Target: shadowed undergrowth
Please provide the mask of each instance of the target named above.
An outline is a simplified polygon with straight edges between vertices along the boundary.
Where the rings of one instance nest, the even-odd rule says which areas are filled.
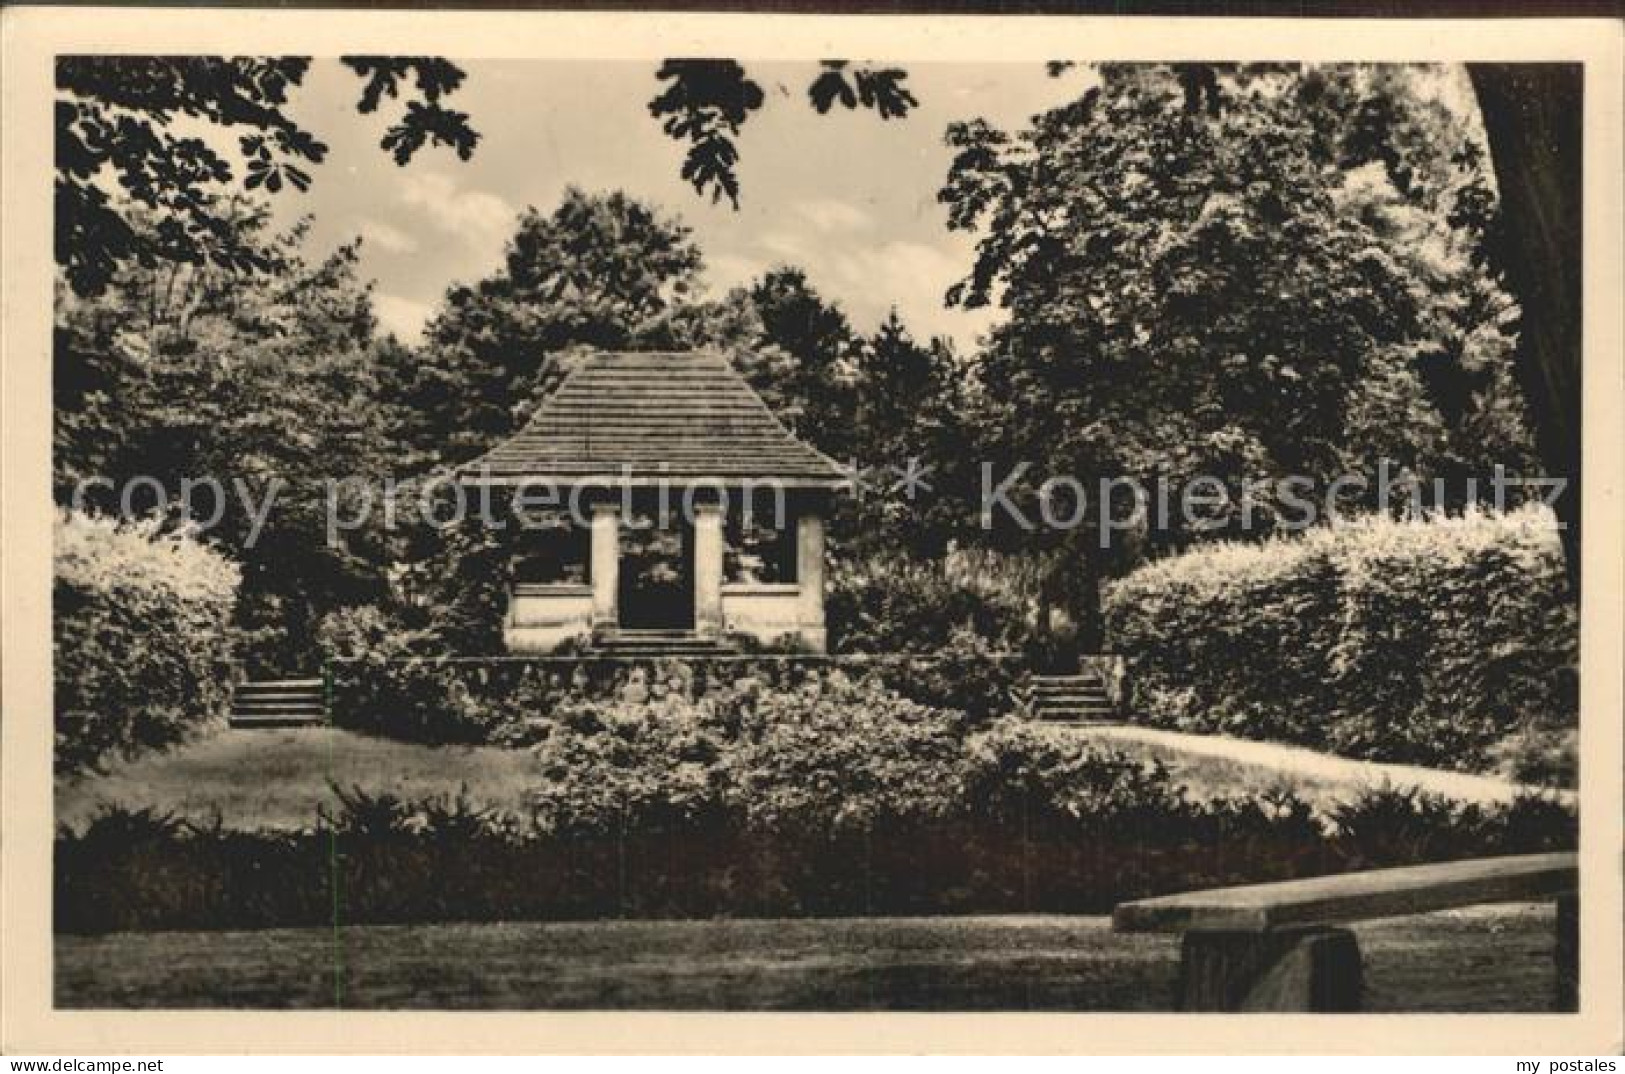
[[[632,819],[615,831],[553,831],[455,799],[406,800],[342,791],[338,810],[297,831],[240,831],[188,822],[151,811],[109,807],[81,830],[62,829],[56,847],[56,928],[67,933],[154,929],[212,929],[331,924],[634,918],[777,917],[1035,912],[1104,913],[1118,901],[1158,893],[1416,862],[1572,847],[1574,817],[1548,800],[1529,798],[1489,810],[1406,792],[1378,789],[1338,809],[1326,828],[1289,794],[1171,806],[1165,801],[1120,802],[1091,814],[1069,814],[1032,800],[976,816],[879,819],[858,830],[824,831],[753,825],[737,811]]]

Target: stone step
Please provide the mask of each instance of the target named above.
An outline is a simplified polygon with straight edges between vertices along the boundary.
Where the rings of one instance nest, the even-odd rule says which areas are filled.
[[[597,656],[621,656],[627,660],[654,660],[662,656],[730,656],[735,652],[729,648],[705,648],[683,647],[679,645],[670,645],[665,648],[596,648],[590,652]]]
[[[609,656],[638,657],[673,657],[719,655],[738,652],[737,648],[725,639],[698,635],[691,631],[677,630],[623,630],[605,631],[595,639],[592,648],[594,652]]]
[[[1050,719],[1077,716],[1090,717],[1115,715],[1115,709],[1106,698],[1100,698],[1083,701],[1069,701],[1062,703],[1039,700],[1029,701],[1030,710],[1037,719]]]
[[[1109,699],[1103,698],[1072,700],[1062,702],[1039,700],[1029,700],[1028,704],[1036,710],[1055,711],[1064,711],[1078,709],[1102,709],[1109,710],[1113,707]]]
[[[325,684],[318,678],[291,678],[250,681],[239,684],[233,695],[227,725],[235,729],[267,729],[326,725],[328,721]]]
[[[234,705],[246,704],[255,706],[278,705],[310,705],[323,706],[327,700],[324,693],[273,695],[249,694],[236,693],[231,700]]]
[[[599,641],[594,647],[606,649],[637,650],[656,650],[673,648],[694,649],[725,650],[732,647],[719,641],[700,639],[644,640],[630,641],[621,639]]]
[[[702,637],[691,629],[678,627],[664,628],[636,628],[618,627],[601,629],[599,636],[608,639],[674,638],[681,639],[697,639]]]
[[[694,637],[645,638],[607,637],[595,643],[602,646],[627,647],[657,647],[674,645],[691,646],[724,647],[725,643],[719,639]]]
[[[321,691],[287,692],[283,694],[261,694],[257,692],[238,691],[231,695],[231,704],[238,705],[318,705],[327,704],[327,694]]]
[[[1043,721],[1046,726],[1050,726],[1069,729],[1083,729],[1113,726],[1120,726],[1120,721],[1108,718],[1091,718],[1047,719]]]
[[[691,648],[674,646],[666,648],[594,648],[593,656],[626,656],[627,660],[631,658],[656,658],[656,656],[727,656],[734,652],[728,648]]]
[[[228,719],[228,726],[236,730],[280,729],[325,726],[327,722],[325,716],[292,715],[243,717],[235,714]]]

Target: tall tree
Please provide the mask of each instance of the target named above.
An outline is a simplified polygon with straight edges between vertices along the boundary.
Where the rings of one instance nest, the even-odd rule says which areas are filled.
[[[739,297],[751,306],[756,324],[737,361],[746,377],[791,430],[832,456],[845,461],[855,449],[854,430],[856,360],[860,341],[842,310],[819,294],[800,268],[781,265],[751,283]]]
[[[870,488],[854,499],[845,529],[848,542],[867,550],[905,551],[922,558],[938,559],[958,532],[964,513],[955,507],[974,500],[974,484],[965,471],[964,398],[961,391],[965,372],[951,348],[941,339],[923,345],[912,337],[894,307],[858,352],[855,389],[854,456],[867,469]]]
[[[686,347],[700,327],[692,313],[703,263],[687,226],[622,193],[590,194],[571,187],[555,210],[545,214],[533,208],[521,214],[500,270],[474,284],[452,286],[426,330],[425,341],[411,369],[393,371],[400,399],[415,420],[402,434],[431,462],[468,460],[520,425],[580,349]]]
[[[1517,363],[1519,380],[1534,412],[1538,445],[1548,475],[1568,480],[1570,488],[1558,502],[1569,582],[1576,599],[1580,593],[1582,312],[1583,248],[1583,69],[1577,64],[1469,64],[1469,71],[1483,117],[1503,206],[1498,219],[1501,261],[1525,310]]]
[[[274,251],[277,269],[269,273],[175,262],[121,268],[98,297],[82,298],[60,285],[54,347],[56,488],[65,502],[88,477],[105,479],[83,487],[81,497],[90,508],[154,512],[182,523],[184,482],[193,482],[192,521],[207,525],[201,536],[243,565],[240,622],[255,635],[247,654],[256,665],[309,668],[313,621],[330,608],[375,597],[384,585],[376,549],[326,541],[326,480],[382,474],[391,460],[378,420],[370,345],[375,326],[368,286],[359,279],[353,244],[313,262],[304,254],[305,224],[279,235],[270,231],[264,205],[238,200],[209,206],[210,213],[242,232],[242,240]],[[135,229],[149,226],[140,210],[123,209]]]
[[[1237,484],[1249,478],[1302,475],[1325,484],[1342,472],[1372,473],[1383,456],[1430,477],[1474,439],[1452,433],[1494,409],[1509,426],[1502,441],[1481,445],[1460,465],[1480,470],[1516,451],[1521,428],[1503,392],[1508,349],[1500,333],[1508,304],[1422,199],[1408,195],[1383,173],[1381,155],[1356,159],[1347,108],[1340,127],[1304,104],[1330,98],[1327,88],[1292,68],[1219,72],[1128,65],[1101,68],[1101,84],[1014,137],[977,121],[952,127],[949,140],[960,150],[942,194],[953,227],[980,231],[974,271],[949,297],[972,307],[998,300],[1011,314],[989,337],[980,377],[988,455],[1008,468],[1026,460],[1081,479],[1095,501],[1096,478],[1121,475],[1179,485],[1206,474]],[[1078,531],[1029,533],[1019,526],[991,536],[1050,558],[1059,571],[1098,578],[1138,537],[1104,549]],[[1265,498],[1242,514],[1237,498],[1189,526],[1177,514],[1143,536],[1177,545],[1205,535],[1263,533],[1284,506]],[[1459,396],[1453,413],[1439,406],[1442,387]],[[1089,503],[1090,517],[1124,506]],[[1470,371],[1464,391],[1453,373]]]

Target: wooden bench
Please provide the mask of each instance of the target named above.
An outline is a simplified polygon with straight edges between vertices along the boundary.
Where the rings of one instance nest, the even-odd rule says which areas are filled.
[[[1113,914],[1114,931],[1181,933],[1180,1009],[1191,1011],[1352,1011],[1360,1009],[1361,957],[1354,934],[1338,924],[1496,902],[1555,899],[1557,903],[1557,1010],[1575,1010],[1578,957],[1578,870],[1576,853],[1568,852],[1480,859],[1355,873],[1150,898],[1118,905]]]

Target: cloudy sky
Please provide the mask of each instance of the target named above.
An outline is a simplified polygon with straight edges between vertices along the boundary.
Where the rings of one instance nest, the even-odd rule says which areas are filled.
[[[620,189],[666,208],[692,227],[706,259],[709,285],[720,293],[778,264],[799,264],[824,295],[839,302],[860,329],[872,329],[893,301],[916,336],[948,335],[967,347],[994,315],[943,309],[942,292],[969,270],[972,239],[948,231],[936,196],[952,154],[941,141],[948,122],[981,116],[1007,129],[1081,91],[1081,75],[1052,80],[1039,65],[909,65],[910,84],[921,105],[907,120],[883,121],[871,113],[816,115],[804,96],[816,64],[745,64],[768,96],[739,139],[743,196],[739,212],[700,197],[678,177],[684,148],[664,137],[646,105],[659,88],[653,62],[458,61],[469,77],[450,104],[467,112],[483,137],[472,160],[464,163],[447,150],[426,150],[402,169],[376,146],[388,119],[354,112],[360,81],[333,61],[318,61],[292,111],[332,149],[308,194],[282,193],[276,208],[284,219],[312,212],[319,250],[361,234],[364,272],[376,280],[375,305],[385,326],[414,339],[451,282],[475,280],[497,267],[517,214],[529,205],[548,212],[570,184],[592,191]]]

